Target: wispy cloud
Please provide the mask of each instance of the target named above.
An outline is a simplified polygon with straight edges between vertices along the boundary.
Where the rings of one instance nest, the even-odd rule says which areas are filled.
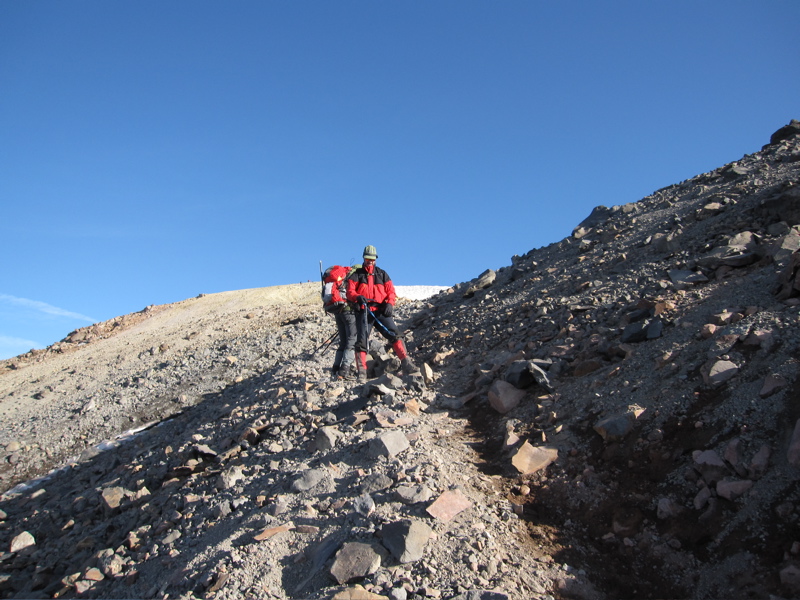
[[[37,342],[27,339],[8,336],[0,335],[0,345],[19,345],[23,346],[36,347],[41,345]]]
[[[91,317],[50,305],[50,304],[40,301],[16,297],[11,295],[0,293],[0,302],[4,302],[13,305],[35,310],[36,311],[51,315],[79,320],[94,323],[98,321]]]
[[[16,356],[26,352],[34,348],[42,348],[43,345],[35,341],[10,336],[0,335],[0,360]]]

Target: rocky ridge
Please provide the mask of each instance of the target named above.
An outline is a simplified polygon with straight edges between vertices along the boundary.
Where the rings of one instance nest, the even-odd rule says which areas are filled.
[[[800,324],[800,123],[792,121],[760,151],[629,204],[597,208],[563,241],[513,257],[511,263],[422,301],[405,301],[397,308],[413,355],[423,367],[420,376],[400,376],[396,359],[378,342],[372,346],[371,380],[363,386],[327,378],[330,356],[318,349],[332,332],[332,323],[318,309],[316,284],[214,294],[158,308],[72,335],[56,348],[0,363],[0,439],[8,440],[0,460],[0,595],[7,597],[200,598],[355,598],[492,600],[534,598],[786,598],[800,595],[800,411],[796,405]],[[44,479],[28,480],[66,463]]]

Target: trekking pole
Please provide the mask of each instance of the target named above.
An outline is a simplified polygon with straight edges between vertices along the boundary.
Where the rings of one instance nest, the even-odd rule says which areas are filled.
[[[325,347],[322,353],[323,355],[339,335],[338,329],[333,335],[324,341],[311,353],[312,356],[316,354],[319,350]]]
[[[338,336],[338,332],[323,343],[317,350],[321,349],[323,351],[319,354],[324,355],[331,346]],[[316,354],[316,349],[315,352]]]
[[[328,351],[326,350],[330,349],[338,337],[338,331],[337,334],[336,334],[330,338],[327,344],[322,350],[321,355],[323,355]]]

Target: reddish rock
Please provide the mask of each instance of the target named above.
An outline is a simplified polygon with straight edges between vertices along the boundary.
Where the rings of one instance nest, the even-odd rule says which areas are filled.
[[[351,588],[344,589],[336,593],[330,600],[388,600],[387,596],[376,594],[367,590],[362,585],[356,585]]]
[[[87,580],[80,580],[75,583],[75,590],[78,595],[84,594],[90,590],[96,583],[95,581]]]
[[[126,496],[126,490],[121,487],[110,487],[104,489],[101,493],[102,500],[107,508],[112,510],[119,507]]]
[[[711,316],[712,323],[721,326],[732,324],[737,322],[743,318],[743,315],[737,312],[730,312],[726,309],[724,312]]]
[[[432,516],[444,522],[452,520],[456,515],[472,506],[472,503],[460,490],[456,489],[444,493],[425,510]]]
[[[757,346],[766,349],[772,346],[775,337],[771,331],[757,330],[750,333],[743,342],[744,345],[749,346]]]
[[[729,321],[732,314],[726,310],[721,313],[716,314],[711,316],[711,320],[714,325],[718,326],[722,326],[726,325]]]
[[[527,440],[517,452],[512,459],[513,466],[523,475],[532,474],[544,469],[550,464],[558,458],[558,449],[550,447],[534,447]]]
[[[253,538],[257,541],[263,541],[270,538],[279,533],[289,531],[293,528],[292,525],[280,525],[282,526],[271,527],[265,529]]]
[[[101,581],[105,579],[104,575],[99,569],[95,568],[89,568],[84,575],[84,579],[91,581]]]
[[[436,353],[433,358],[432,361],[435,365],[440,366],[442,365],[457,352],[453,349],[449,349],[443,352]]]
[[[704,339],[710,339],[714,334],[718,328],[716,325],[710,323],[703,326],[701,330],[701,337]]]

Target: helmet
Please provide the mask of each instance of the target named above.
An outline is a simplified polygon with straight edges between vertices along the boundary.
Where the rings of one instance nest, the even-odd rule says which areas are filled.
[[[363,255],[364,259],[376,260],[378,257],[377,251],[375,247],[371,245],[369,245],[364,248]]]

